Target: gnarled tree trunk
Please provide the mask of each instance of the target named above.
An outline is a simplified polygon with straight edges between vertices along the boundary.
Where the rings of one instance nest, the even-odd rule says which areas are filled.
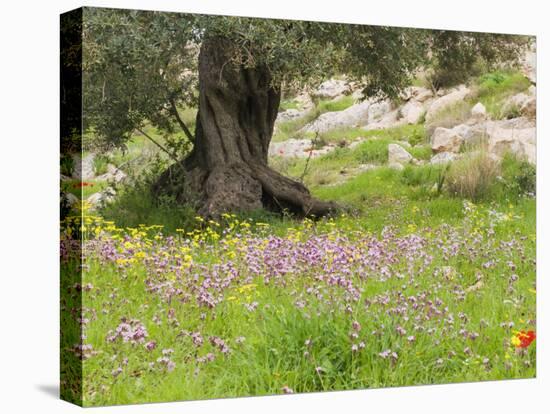
[[[197,116],[194,149],[185,160],[170,167],[159,179],[155,186],[155,191],[174,193],[179,201],[199,200],[199,214],[214,217],[229,211],[247,211],[262,208],[281,211],[287,209],[294,213],[305,216],[322,216],[336,210],[336,204],[321,201],[312,197],[305,186],[278,173],[267,166],[268,150],[280,101],[280,90],[272,85],[269,71],[263,67],[245,68],[234,64],[230,61],[233,50],[231,41],[219,38],[206,40],[202,43],[199,57],[199,107]]]

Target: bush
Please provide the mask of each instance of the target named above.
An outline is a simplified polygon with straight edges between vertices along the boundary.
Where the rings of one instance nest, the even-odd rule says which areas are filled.
[[[483,151],[471,154],[460,160],[453,163],[449,169],[446,179],[447,187],[451,195],[463,198],[467,198],[473,201],[478,201],[490,197],[492,188],[496,182],[499,175],[500,169],[499,163],[490,157],[488,153]]]
[[[74,160],[72,156],[71,155],[63,154],[60,161],[60,170],[61,174],[70,177],[72,176],[74,169]]]
[[[96,155],[93,160],[93,165],[94,173],[96,176],[104,174],[108,171],[107,167],[109,163],[109,159],[107,156],[103,155]]]
[[[502,181],[504,188],[504,192],[508,195],[514,195],[518,196],[527,195],[536,195],[536,167],[525,160],[519,159],[512,154],[507,154],[503,157],[502,164]]]

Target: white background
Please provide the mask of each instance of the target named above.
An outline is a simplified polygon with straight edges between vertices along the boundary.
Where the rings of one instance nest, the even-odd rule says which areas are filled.
[[[0,89],[0,377],[0,413],[72,413],[81,409],[58,400],[58,261],[57,228],[58,206],[58,96],[59,83],[58,48],[59,13],[84,5],[288,18],[402,26],[533,34],[538,36],[538,307],[538,379],[357,391],[316,394],[101,408],[91,410],[103,413],[184,413],[313,412],[363,411],[440,413],[491,412],[542,412],[550,390],[548,340],[549,315],[548,294],[549,246],[548,204],[549,124],[547,117],[550,93],[547,84],[550,72],[548,14],[544,1],[493,1],[471,0],[437,1],[396,1],[334,0],[329,2],[288,0],[256,1],[191,0],[107,1],[84,2],[64,0],[31,2],[19,0],[4,2],[1,10]]]

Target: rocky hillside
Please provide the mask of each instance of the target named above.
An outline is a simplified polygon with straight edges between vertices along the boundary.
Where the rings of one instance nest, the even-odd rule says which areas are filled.
[[[466,85],[434,91],[424,86],[410,86],[397,101],[368,99],[361,101],[361,91],[352,83],[342,79],[329,79],[311,92],[306,92],[285,101],[277,119],[275,135],[270,147],[271,163],[282,172],[287,173],[285,166],[300,159],[320,158],[318,165],[331,153],[342,148],[352,151],[365,150],[366,146],[374,146],[373,141],[378,140],[377,148],[384,142],[387,155],[377,163],[355,165],[354,173],[382,165],[402,170],[407,165],[438,164],[451,163],[467,155],[481,151],[487,152],[491,158],[498,161],[507,153],[536,164],[536,85],[534,52],[526,54],[521,71],[505,71],[486,74]]]

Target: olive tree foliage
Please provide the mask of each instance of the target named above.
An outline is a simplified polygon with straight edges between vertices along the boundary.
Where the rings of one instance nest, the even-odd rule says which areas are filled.
[[[429,71],[429,77],[435,89],[451,86],[465,82],[473,75],[478,75],[483,70],[488,71],[500,65],[517,63],[518,58],[526,47],[530,45],[531,40],[528,36],[501,35],[482,33],[465,33],[453,31],[433,31],[430,41],[430,54],[426,66]]]
[[[481,60],[489,64],[516,57],[526,40],[521,37],[360,25],[142,11],[105,9],[85,9],[83,26],[84,127],[93,132],[97,142],[107,146],[123,147],[133,132],[148,122],[169,133],[181,129],[192,146],[191,152],[166,170],[154,187],[155,192],[168,192],[184,203],[192,197],[199,200],[201,214],[214,216],[226,210],[250,210],[263,207],[278,210],[289,210],[302,215],[325,215],[338,208],[335,204],[316,200],[303,185],[280,175],[268,167],[267,153],[281,97],[282,85],[315,84],[336,74],[344,74],[362,84],[365,97],[396,97],[411,82],[418,68],[429,66],[435,71],[452,71],[453,64],[465,74]],[[196,107],[198,111],[194,132],[179,116],[178,107]]]

